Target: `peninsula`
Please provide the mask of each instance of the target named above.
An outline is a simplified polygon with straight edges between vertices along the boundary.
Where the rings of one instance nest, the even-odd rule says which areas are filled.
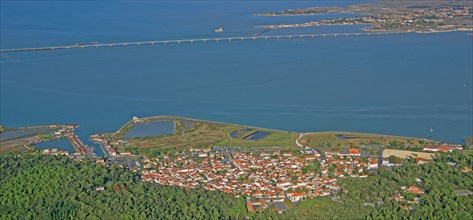
[[[406,149],[413,148],[420,148],[424,145],[435,143],[435,141],[422,138],[405,137],[375,134],[369,134],[335,131],[302,133],[226,123],[170,116],[154,116],[142,118],[135,117],[115,132],[93,135],[91,140],[102,145],[106,154],[111,155],[149,154],[156,150],[170,152],[178,152],[191,147],[204,148],[212,146],[236,146],[248,149],[256,149],[260,150],[267,149],[287,150],[305,148],[326,148],[347,149],[351,146],[367,145],[374,144],[387,146],[394,143]]]
[[[0,161],[9,161],[0,165],[10,168],[2,173],[10,183],[1,184],[0,191],[10,192],[9,186],[16,186],[13,171],[45,165],[38,171],[20,172],[42,176],[54,176],[59,173],[69,180],[64,182],[70,186],[56,192],[66,197],[81,198],[73,204],[81,204],[82,198],[113,198],[126,195],[136,201],[162,191],[162,198],[170,201],[173,194],[197,198],[194,194],[199,194],[200,205],[206,207],[209,195],[225,201],[219,210],[228,210],[221,214],[212,211],[214,219],[220,219],[218,215],[261,219],[268,215],[272,219],[294,219],[303,216],[310,218],[318,216],[324,219],[337,214],[344,219],[352,217],[361,218],[369,216],[379,218],[376,210],[383,209],[396,215],[410,215],[423,216],[425,201],[435,204],[436,199],[428,198],[433,195],[449,196],[466,204],[462,196],[473,195],[471,185],[464,182],[443,183],[433,187],[430,183],[439,182],[438,175],[431,176],[433,172],[450,174],[448,179],[463,179],[471,183],[471,139],[464,145],[440,143],[428,139],[346,132],[323,132],[301,133],[171,116],[156,116],[143,118],[134,117],[115,132],[90,135],[90,140],[98,144],[105,153],[104,157],[97,156],[91,147],[84,145],[73,131],[78,125],[32,127],[12,129],[4,129],[0,149],[6,147],[7,138],[12,141],[26,139],[31,136],[36,139],[68,138],[76,153],[71,154],[52,148],[12,154],[0,155]],[[103,210],[97,213],[76,212],[89,216],[109,216],[108,212]],[[145,213],[147,218],[156,219],[155,213],[147,213],[148,207],[138,213]],[[15,154],[24,158],[16,169]],[[467,216],[468,207],[458,211],[458,216]],[[56,178],[46,186],[62,186]],[[7,199],[13,200],[26,197],[8,194]],[[27,176],[30,183],[45,179]],[[128,203],[122,207],[129,209],[137,206]],[[184,210],[191,205],[176,203]],[[438,189],[449,185],[448,191]],[[25,206],[29,213],[36,211]],[[181,214],[167,213],[168,217]],[[14,191],[19,195],[26,190]],[[7,210],[13,210],[14,206],[8,206]],[[75,167],[85,169],[78,172]],[[65,210],[70,206],[60,207]]]
[[[321,14],[337,13],[348,14],[355,14],[360,16],[332,19],[315,20],[302,23],[290,24],[281,24],[263,25],[258,27],[269,29],[275,29],[337,25],[365,25],[361,29],[365,31],[376,32],[407,32],[426,33],[441,32],[464,31],[473,31],[473,9],[471,1],[465,1],[461,0],[455,1],[400,1],[385,0],[370,4],[360,4],[343,7],[316,7],[297,9],[292,9],[283,11],[254,14],[257,16],[303,16]]]

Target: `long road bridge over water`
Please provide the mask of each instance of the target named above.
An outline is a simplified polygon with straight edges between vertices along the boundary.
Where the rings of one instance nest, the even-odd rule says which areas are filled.
[[[110,43],[93,43],[79,44],[59,46],[41,47],[29,48],[24,48],[6,49],[0,50],[0,53],[27,52],[30,51],[45,51],[66,49],[89,48],[124,46],[156,45],[178,44],[185,43],[199,43],[218,42],[227,41],[225,42],[239,41],[260,40],[258,39],[267,40],[292,39],[300,39],[320,37],[354,36],[384,35],[391,34],[397,34],[400,32],[368,32],[366,33],[343,33],[321,34],[312,34],[290,35],[281,35],[263,36],[259,35],[238,37],[207,38],[186,39],[172,40],[164,40],[132,42]]]

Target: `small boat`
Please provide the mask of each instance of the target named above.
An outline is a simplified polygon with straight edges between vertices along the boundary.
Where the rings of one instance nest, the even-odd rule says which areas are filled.
[[[429,131],[432,132],[435,130],[432,128],[431,127]]]
[[[42,143],[44,141],[40,140],[36,140],[31,143],[31,144],[35,145],[36,144]]]
[[[214,32],[219,32],[217,33],[221,32],[224,32],[223,28],[221,27],[216,29],[215,28]]]

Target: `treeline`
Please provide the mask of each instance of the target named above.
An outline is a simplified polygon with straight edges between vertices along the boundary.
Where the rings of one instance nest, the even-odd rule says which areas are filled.
[[[77,162],[66,157],[48,156],[26,154],[8,155],[0,156],[0,219],[215,219],[353,219],[472,219],[473,198],[456,195],[455,190],[473,190],[473,172],[467,170],[473,168],[473,154],[443,153],[429,163],[417,166],[415,159],[408,159],[404,165],[393,172],[381,171],[379,175],[366,178],[347,178],[339,179],[341,190],[333,195],[311,199],[301,202],[280,215],[271,208],[253,213],[247,213],[244,200],[222,192],[209,192],[202,190],[189,190],[143,182],[139,179],[139,175],[117,167],[107,168],[92,161]],[[401,187],[415,185],[424,190],[425,194],[420,195],[420,203],[399,202],[394,200],[393,196],[402,192]],[[101,186],[105,187],[103,191],[96,190]]]
[[[473,172],[467,170],[473,168],[473,154],[454,152],[439,154],[432,162],[422,165],[416,165],[415,159],[411,159],[399,169],[394,172],[385,172],[380,174],[385,178],[399,185],[406,186],[415,185],[423,189],[426,192],[420,196],[420,202],[416,204],[411,204],[409,210],[405,210],[392,200],[387,200],[385,205],[370,214],[370,217],[380,219],[421,219],[425,218],[430,219],[473,219],[473,198],[456,194],[456,190],[468,190],[473,191]]]
[[[455,152],[439,154],[432,162],[417,166],[415,159],[409,159],[399,168],[393,172],[381,171],[379,175],[361,179],[353,178],[344,178],[338,180],[342,190],[330,197],[322,197],[311,199],[297,205],[285,213],[284,218],[293,219],[311,219],[315,218],[324,219],[473,219],[473,198],[456,194],[456,190],[468,190],[473,191],[473,172],[467,170],[473,168],[473,154]],[[401,190],[401,186],[412,186],[412,184],[420,188],[426,193],[421,195],[419,203],[410,203],[406,201],[396,201],[393,195],[400,194],[407,195]]]
[[[65,157],[21,154],[17,155],[0,155],[0,219],[158,219],[219,219],[242,218],[246,216],[264,219],[267,212],[247,215],[244,199],[220,192],[207,192],[203,190],[188,190],[167,186],[161,186],[140,181],[139,176],[116,167],[107,168],[92,161],[78,162]],[[99,186],[104,186],[104,191],[96,190]]]

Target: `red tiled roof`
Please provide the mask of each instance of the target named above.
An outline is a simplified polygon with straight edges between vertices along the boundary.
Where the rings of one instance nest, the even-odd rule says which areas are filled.
[[[306,155],[303,157],[307,160],[316,159],[317,157],[313,155]]]
[[[253,207],[252,203],[248,203],[246,204],[247,210],[249,213],[254,213],[255,211]]]
[[[359,150],[354,148],[350,148],[349,150],[349,154],[360,154]]]
[[[301,197],[306,196],[306,193],[304,192],[298,193],[300,192],[292,192],[288,193],[288,194],[294,197]]]
[[[422,194],[425,192],[419,188],[415,186],[410,186],[407,191],[411,193],[418,194]]]

